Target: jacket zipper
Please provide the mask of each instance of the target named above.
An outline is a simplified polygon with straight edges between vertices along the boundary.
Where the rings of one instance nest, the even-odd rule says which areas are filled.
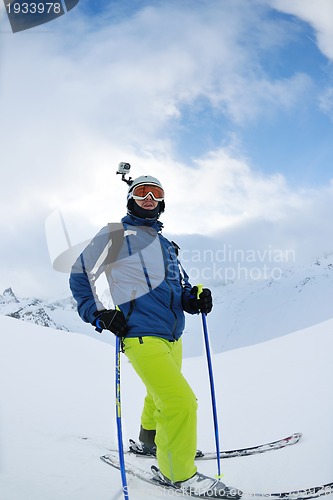
[[[167,279],[167,275],[168,265],[167,267],[168,260],[168,256],[166,255],[166,251],[169,253],[171,261],[172,259],[171,254],[168,247],[167,251],[163,246],[161,243],[161,245],[164,255],[165,275],[165,281],[167,284],[169,288],[170,292],[170,300],[169,307],[171,311],[174,316],[174,325],[171,332],[174,339],[176,340],[175,333],[175,332],[177,325],[177,316],[173,309],[174,293],[172,287]]]

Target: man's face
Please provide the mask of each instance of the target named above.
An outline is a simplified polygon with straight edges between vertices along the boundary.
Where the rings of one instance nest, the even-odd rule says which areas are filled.
[[[159,186],[154,185],[150,184],[142,184],[134,188],[132,196],[138,206],[146,210],[151,210],[155,209],[158,205],[159,201],[163,201],[164,197],[164,193],[163,189]]]
[[[136,203],[142,208],[146,210],[152,210],[157,207],[158,203],[158,202],[154,200],[150,194],[148,194],[148,196],[143,200],[135,200]]]

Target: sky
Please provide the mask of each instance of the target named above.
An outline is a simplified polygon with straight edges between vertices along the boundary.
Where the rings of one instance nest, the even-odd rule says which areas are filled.
[[[310,261],[332,251],[333,167],[333,5],[331,0],[274,0],[94,1],[82,0],[69,13],[49,23],[26,31],[12,33],[2,3],[0,14],[0,152],[1,163],[0,206],[1,213],[0,292],[11,285],[18,295],[55,295],[68,292],[68,274],[54,271],[52,264],[55,254],[64,245],[59,223],[59,212],[71,238],[77,242],[93,236],[105,223],[118,221],[126,212],[126,186],[115,173],[120,160],[132,164],[131,177],[148,174],[160,178],[166,193],[166,211],[161,217],[165,234],[203,261],[204,248],[217,252],[223,248],[256,252],[270,249],[296,257],[285,265]]]

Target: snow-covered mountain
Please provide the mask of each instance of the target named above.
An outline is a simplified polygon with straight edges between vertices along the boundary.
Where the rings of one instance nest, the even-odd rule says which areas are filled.
[[[329,253],[308,265],[290,267],[279,279],[237,281],[224,285],[211,287],[214,301],[214,308],[208,319],[212,348],[217,353],[269,340],[318,323],[333,318],[333,254]],[[75,301],[69,296],[60,299],[18,298],[10,287],[0,297],[0,313],[22,320],[65,331],[83,333],[103,341],[113,343],[112,335],[107,334],[98,335],[92,326],[84,323],[77,314]],[[200,355],[203,349],[202,335],[190,335],[197,330],[200,323],[199,317],[186,315],[186,334],[184,344],[184,353],[186,357]],[[111,301],[108,292],[102,292],[100,297],[106,307],[110,307]]]
[[[51,318],[49,314],[56,309],[56,305],[51,303],[45,302],[40,299],[32,298],[18,299],[12,289],[13,288],[7,288],[0,297],[0,312],[8,316],[25,321],[36,324],[57,329],[68,330],[64,325],[58,324]]]
[[[91,329],[90,325],[85,325],[78,316],[77,313],[75,300],[71,297],[60,298],[56,299],[43,299],[34,297],[26,298],[17,297],[13,290],[9,286],[0,296],[0,313],[13,318],[42,326],[70,332],[76,331],[82,333],[89,333]]]

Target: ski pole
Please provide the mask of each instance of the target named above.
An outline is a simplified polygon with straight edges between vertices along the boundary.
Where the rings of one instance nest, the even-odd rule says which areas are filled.
[[[220,454],[219,433],[218,422],[216,401],[214,381],[212,364],[210,346],[209,341],[209,337],[207,325],[206,314],[201,312],[206,353],[210,384],[213,416],[215,436],[216,451],[217,459],[218,478],[222,477],[221,476]],[[197,285],[198,290],[197,294],[198,299],[203,289],[202,283]]]
[[[120,370],[121,366],[120,359],[121,348],[120,350],[121,339],[117,335],[116,340],[116,351],[115,374],[115,383],[116,405],[116,415],[117,429],[118,447],[120,468],[122,484],[124,496],[124,500],[129,500],[127,481],[126,474],[124,455],[123,442],[122,432],[121,409],[121,383]]]

